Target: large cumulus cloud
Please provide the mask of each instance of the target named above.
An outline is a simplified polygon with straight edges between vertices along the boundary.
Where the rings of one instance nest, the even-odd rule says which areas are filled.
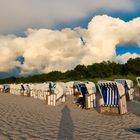
[[[59,70],[63,71],[74,68],[77,64],[83,64],[88,65],[96,62],[100,62],[105,60],[116,61],[120,59],[116,55],[115,51],[117,45],[121,44],[136,43],[139,45],[140,29],[140,17],[132,20],[133,21],[125,22],[117,18],[113,18],[106,15],[101,16],[97,16],[93,18],[89,24],[87,29],[79,28],[72,29],[66,28],[60,31],[59,30],[39,29],[28,29],[26,32],[26,37],[19,37],[12,35],[4,36],[0,36],[0,57],[1,55],[0,64],[0,72],[8,71],[16,67],[21,67],[21,74],[25,74],[29,73],[33,71],[43,72],[47,73],[53,70]],[[19,56],[24,56],[25,60],[24,64],[21,64],[15,59]],[[85,39],[86,43],[84,46],[80,41],[80,34]],[[127,54],[125,57],[121,57],[121,59],[126,59]]]

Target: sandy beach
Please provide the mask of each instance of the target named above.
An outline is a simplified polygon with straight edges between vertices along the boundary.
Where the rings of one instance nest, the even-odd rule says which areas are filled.
[[[0,94],[0,140],[94,140],[125,140],[140,140],[140,134],[133,133],[128,131],[129,128],[140,127],[140,103],[136,102],[128,102],[128,113],[124,115],[109,115],[99,114],[95,109],[87,110],[79,108],[74,104],[72,102],[73,97],[68,95],[66,103],[64,103],[55,107],[45,105],[45,102],[38,99],[7,94]]]

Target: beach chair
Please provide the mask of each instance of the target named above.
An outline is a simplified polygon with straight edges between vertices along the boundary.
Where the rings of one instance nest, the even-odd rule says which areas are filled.
[[[3,93],[3,85],[0,85],[0,93]]]
[[[140,77],[138,77],[136,78],[137,84],[140,88]]]
[[[25,89],[24,84],[20,83],[22,84],[19,84],[20,94],[22,96],[24,96]],[[18,88],[17,89],[18,91]]]
[[[84,82],[86,86],[88,93],[87,95],[86,93],[85,107],[87,109],[91,108],[95,108],[97,103],[96,102],[96,87],[94,83],[92,82],[87,81],[85,82]]]
[[[99,101],[99,108],[101,113],[108,113],[119,114],[123,114],[127,113],[127,111],[126,100],[124,86],[123,88],[122,84],[112,81],[100,81],[97,83],[98,87],[101,97]]]
[[[24,96],[29,97],[30,97],[30,86],[28,84],[24,84]]]
[[[10,94],[15,94],[16,86],[16,84],[10,84]]]
[[[134,100],[139,101],[140,101],[140,77],[137,77],[136,79],[137,83],[137,87],[135,87],[134,98]]]
[[[87,82],[82,82],[76,81],[75,83],[74,81],[73,89],[73,93],[76,98],[74,101],[74,103],[79,104],[77,105],[82,105],[82,108],[86,107],[85,108],[87,109],[96,107],[96,103],[95,88],[96,88],[94,83],[93,82],[89,82],[85,81]]]
[[[42,96],[44,99],[45,101],[46,99],[46,95],[50,95],[49,85],[48,81],[47,83],[43,83],[42,88]]]
[[[72,81],[64,83],[66,84],[66,90],[67,88],[66,95],[72,95],[73,93],[73,87],[74,81]]]
[[[41,92],[42,88],[42,84],[41,83],[37,83],[39,84],[36,84],[35,90],[36,89],[34,96],[35,99],[40,99]]]
[[[13,88],[14,86],[13,85],[15,84],[10,84],[10,92],[8,93],[12,94],[13,92]]]
[[[62,103],[66,101],[66,94],[65,90],[66,92],[65,88],[62,83],[55,83],[51,82],[50,84],[49,82],[49,93],[51,94],[46,95],[46,104],[48,105],[55,106]]]
[[[42,100],[46,100],[46,95],[47,95],[51,94],[48,92],[48,84],[46,83],[40,83],[38,86],[37,92],[38,98],[38,99]]]
[[[43,83],[41,83],[40,86],[40,90],[38,92],[38,98],[41,100],[45,100],[46,98],[45,94],[44,89],[45,84]]]
[[[33,95],[34,84],[30,83],[29,85],[30,91],[30,97],[34,96]]]
[[[33,98],[38,99],[40,98],[41,89],[42,87],[40,86],[43,86],[39,83],[36,83],[34,87],[34,88],[33,92],[34,90],[33,94]]]
[[[39,84],[35,83],[34,84],[30,84],[30,97],[37,98],[37,95],[36,97],[37,93],[37,85]]]
[[[9,85],[10,91],[9,93],[15,95],[22,95],[20,94],[21,88],[21,84],[14,84],[16,83],[12,84]]]
[[[8,84],[3,84],[3,93],[10,93],[10,85]]]
[[[14,90],[14,94],[17,95],[21,95],[22,89],[21,84],[15,84]],[[24,96],[24,93],[23,94]]]
[[[125,90],[125,93],[127,101],[132,101],[134,96],[134,92],[133,81],[132,80],[124,79],[115,79],[115,81],[122,84]]]

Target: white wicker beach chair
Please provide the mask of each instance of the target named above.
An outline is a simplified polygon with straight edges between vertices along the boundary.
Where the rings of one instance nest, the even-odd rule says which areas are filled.
[[[137,84],[140,88],[140,77],[138,77],[136,78],[137,82]]]
[[[61,103],[66,101],[66,86],[64,86],[64,83],[59,83],[61,82],[57,83],[51,83],[53,82],[49,83],[49,88],[50,94],[48,95],[46,95],[46,101],[47,105],[50,105],[55,106]]]
[[[82,104],[82,107],[85,107],[87,109],[96,107],[96,97],[95,95],[96,91],[96,87],[94,83],[92,82],[87,82],[89,81],[84,82],[76,81],[75,83],[74,81],[73,89],[73,93],[76,97],[77,99],[73,102]]]
[[[134,90],[133,81],[132,80],[124,79],[115,79],[115,81],[122,84],[125,90],[126,98],[128,101],[134,100],[133,99],[134,94]]]

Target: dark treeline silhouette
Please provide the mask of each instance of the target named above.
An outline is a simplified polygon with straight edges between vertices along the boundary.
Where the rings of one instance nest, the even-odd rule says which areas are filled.
[[[111,76],[117,75],[126,77],[128,75],[140,76],[140,58],[136,58],[134,59],[129,59],[126,64],[121,64],[113,62],[108,61],[106,62],[104,61],[100,63],[95,63],[91,65],[86,66],[84,65],[77,65],[73,70],[69,70],[63,73],[59,71],[53,71],[49,73],[45,74],[41,74],[32,76],[16,78],[17,77],[12,77],[4,79],[1,79],[0,81],[1,85],[3,83],[33,83],[37,82],[56,81],[61,81],[80,80],[89,79],[102,78],[100,79],[106,78],[113,77]]]

